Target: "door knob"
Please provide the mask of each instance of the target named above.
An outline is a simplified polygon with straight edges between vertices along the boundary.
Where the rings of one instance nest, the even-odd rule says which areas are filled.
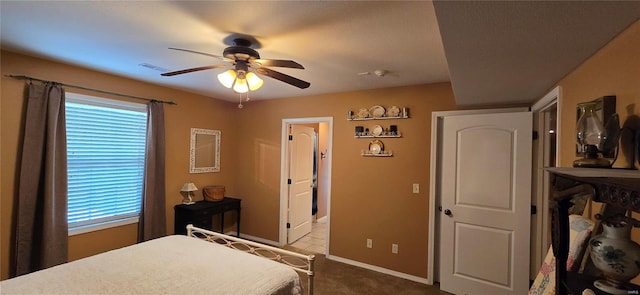
[[[452,214],[451,210],[447,209],[445,209],[444,212],[444,214],[448,216],[452,216]]]

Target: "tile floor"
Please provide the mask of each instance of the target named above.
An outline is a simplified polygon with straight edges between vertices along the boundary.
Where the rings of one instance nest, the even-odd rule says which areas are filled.
[[[326,240],[326,222],[321,221],[312,223],[312,228],[311,232],[298,240],[289,246],[312,252],[321,254],[325,254]]]

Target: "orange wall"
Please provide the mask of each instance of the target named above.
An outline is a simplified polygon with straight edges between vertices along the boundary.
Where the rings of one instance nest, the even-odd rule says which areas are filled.
[[[252,217],[243,222],[243,229],[270,240],[278,240],[278,225],[280,173],[280,157],[282,120],[286,118],[319,117],[333,117],[333,138],[332,163],[330,211],[330,251],[332,255],[362,262],[425,278],[427,269],[427,248],[429,203],[428,199],[429,183],[430,131],[431,112],[455,109],[452,90],[449,83],[380,89],[285,99],[252,102],[240,112],[238,133],[242,135],[237,145],[241,156],[237,160],[236,187],[243,197],[252,201],[243,206],[243,212]],[[359,125],[370,127],[378,123],[386,128],[391,124],[397,124],[403,138],[382,139],[386,149],[392,149],[395,156],[387,158],[360,157],[361,150],[367,149],[370,139],[354,139],[354,126]],[[410,107],[411,119],[380,121],[347,121],[347,112],[375,105],[389,106],[394,105]],[[419,194],[412,194],[412,183],[418,183],[422,186]],[[391,243],[399,244],[399,254],[391,254]],[[367,238],[373,239],[374,249],[365,248]]]
[[[570,167],[576,158],[575,153],[576,107],[577,103],[588,101],[607,95],[616,95],[616,110],[620,117],[621,125],[631,113],[636,116],[640,114],[640,20],[635,23],[563,79],[557,83],[561,88],[562,104],[561,115],[563,119],[560,127],[563,134],[559,143],[561,148],[560,154],[561,160],[561,166]],[[623,157],[616,162],[616,166],[620,166],[625,162]]]
[[[562,105],[560,111],[561,119],[560,126],[562,134],[559,142],[560,148],[560,167],[572,167],[573,162],[576,158],[575,153],[576,107],[577,103],[588,101],[607,95],[616,95],[616,111],[620,116],[621,125],[625,122],[630,115],[640,116],[640,21],[637,21],[627,29],[571,73],[557,83],[561,88]],[[620,153],[619,157],[614,165],[618,167],[629,167],[624,154]],[[632,233],[633,240],[640,243],[640,229],[635,228]],[[636,277],[632,282],[639,284],[640,278]],[[640,219],[640,214],[634,214],[635,218]],[[594,213],[598,211],[598,207],[594,207]]]
[[[234,161],[236,150],[234,144],[236,136],[233,114],[238,110],[235,104],[221,101],[176,90],[67,65],[43,60],[9,52],[1,51],[1,68],[0,135],[1,163],[0,198],[0,279],[8,278],[12,244],[14,215],[13,210],[15,204],[18,160],[16,156],[21,143],[22,115],[25,104],[23,97],[23,90],[25,82],[7,77],[5,75],[14,74],[25,75],[93,88],[144,97],[175,101],[178,105],[165,105],[166,145],[166,198],[167,232],[173,234],[173,206],[181,202],[180,189],[185,182],[192,181],[199,187],[212,184],[227,184],[227,192],[233,195]],[[189,159],[190,131],[192,127],[221,130],[221,173],[188,174]],[[137,235],[137,224],[70,237],[69,255],[70,259],[76,259],[135,243]],[[117,99],[121,98],[67,88],[66,91]]]
[[[24,107],[23,82],[5,76],[11,74],[20,74],[131,95],[176,101],[178,106],[165,105],[166,143],[167,233],[173,233],[173,206],[181,202],[179,190],[184,182],[192,181],[199,187],[212,184],[225,184],[227,195],[243,198],[242,233],[274,241],[278,241],[281,125],[284,118],[318,117],[334,117],[331,182],[331,255],[342,257],[426,278],[428,223],[428,178],[431,110],[450,110],[456,108],[450,83],[392,88],[305,97],[251,102],[239,111],[235,104],[142,82],[14,53],[1,51],[2,97],[0,106],[1,150],[0,249],[0,280],[8,277],[12,247],[17,161],[16,157],[21,141],[21,119]],[[393,149],[395,156],[390,158],[364,158],[359,155],[361,150],[367,148],[369,139],[354,139],[354,125],[373,125],[374,121],[358,122],[345,120],[347,111],[375,105],[404,105],[411,109],[412,119],[375,122],[386,126],[396,123],[404,138],[383,140],[388,149]],[[188,174],[189,136],[191,127],[221,130],[221,173]],[[136,224],[70,237],[69,255],[72,260],[136,243]],[[411,194],[411,183],[421,183],[421,194]],[[399,254],[390,254],[390,243],[399,243]],[[364,247],[366,238],[374,239],[374,249]],[[94,93],[66,89],[67,91],[99,96]]]

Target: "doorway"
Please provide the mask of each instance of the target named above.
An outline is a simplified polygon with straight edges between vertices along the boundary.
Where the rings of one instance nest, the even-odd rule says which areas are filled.
[[[330,236],[330,203],[331,181],[331,161],[333,118],[329,117],[315,117],[313,118],[305,118],[283,119],[282,127],[281,177],[280,200],[280,216],[279,245],[283,246],[294,242],[294,247],[313,252],[328,255]],[[289,180],[291,168],[296,166],[292,159],[291,154],[295,147],[289,140],[292,126],[304,127],[295,129],[314,128],[315,136],[313,163],[313,195],[312,204],[296,205],[298,209],[291,207],[291,191],[292,185]],[[311,231],[297,241],[292,241],[290,237],[291,231],[291,210],[302,210],[311,221]],[[299,209],[304,207],[310,210]]]
[[[431,164],[430,168],[429,227],[428,260],[427,271],[427,283],[432,284],[436,281],[440,281],[440,262],[437,258],[441,256],[437,246],[440,242],[440,234],[438,230],[440,225],[441,212],[438,209],[441,204],[440,199],[441,184],[438,177],[440,169],[443,165],[439,152],[442,148],[442,135],[443,121],[445,117],[452,116],[482,114],[516,112],[526,112],[529,108],[511,108],[507,109],[494,109],[476,110],[432,112],[431,139]]]
[[[455,294],[475,293],[482,294],[523,294],[529,287],[530,200],[531,166],[531,128],[532,120],[530,112],[501,113],[447,116],[442,119],[442,136],[440,156],[442,163],[438,176],[440,180],[440,205],[443,209],[439,224],[440,264],[440,289]]]
[[[532,216],[531,263],[530,278],[534,280],[551,244],[550,232],[551,216],[551,212],[549,208],[549,199],[551,191],[549,177],[549,173],[543,170],[544,168],[553,167],[557,167],[559,163],[559,148],[558,144],[560,136],[560,114],[558,111],[561,102],[560,97],[560,87],[558,86],[552,90],[536,103],[532,106],[533,118],[534,119],[533,126],[537,136],[534,140],[533,152],[532,191],[532,206],[537,207],[536,214]]]

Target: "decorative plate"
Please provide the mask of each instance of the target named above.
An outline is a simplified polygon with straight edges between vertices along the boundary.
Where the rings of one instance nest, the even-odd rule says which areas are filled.
[[[359,118],[369,118],[370,116],[370,112],[366,108],[362,108],[358,111],[357,116]]]
[[[383,129],[380,125],[376,125],[371,128],[371,134],[374,136],[380,136],[382,134],[383,130]]]
[[[390,106],[387,111],[387,115],[390,117],[399,117],[400,115],[400,108],[397,106]]]
[[[369,145],[369,150],[371,154],[380,154],[384,150],[384,146],[382,142],[379,140],[373,140],[375,141],[371,141]]]
[[[369,111],[370,113],[373,118],[380,118],[384,116],[385,114],[385,109],[381,106],[374,106],[369,109]]]

